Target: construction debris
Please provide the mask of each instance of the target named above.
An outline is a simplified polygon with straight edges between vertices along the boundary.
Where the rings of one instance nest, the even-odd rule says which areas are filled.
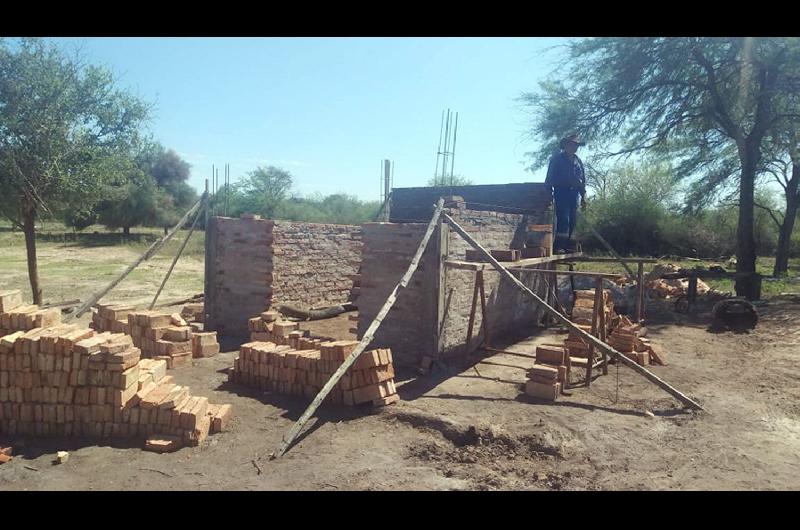
[[[63,464],[67,462],[69,458],[69,452],[65,451],[57,451],[57,456],[54,462],[54,463],[59,464]]]
[[[7,463],[13,459],[12,455],[13,449],[12,447],[4,447],[0,446],[0,464]]]

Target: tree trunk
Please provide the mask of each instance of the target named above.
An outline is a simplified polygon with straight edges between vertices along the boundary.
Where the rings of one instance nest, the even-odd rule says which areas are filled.
[[[754,188],[756,168],[756,154],[750,149],[744,149],[740,153],[742,168],[740,183],[739,214],[737,229],[737,272],[754,274],[756,270],[756,253],[754,233]],[[736,294],[751,299],[758,297],[755,278],[750,276],[736,278],[735,286]]]
[[[166,236],[168,233],[168,227],[166,226],[164,226],[164,235]]]
[[[800,184],[800,165],[793,163],[792,174],[785,191],[786,201],[786,209],[784,219],[780,229],[779,237],[773,274],[775,276],[787,275],[788,271],[789,249],[790,251],[791,238],[800,202],[800,196],[798,196],[798,184]]]
[[[126,236],[130,236],[130,227],[126,226],[124,227],[123,228],[123,235]]]
[[[23,229],[25,237],[29,279],[32,290],[33,300],[33,304],[42,305],[42,291],[39,283],[37,258],[36,249],[36,237],[35,230],[36,208],[32,198],[25,198],[23,201],[22,213],[23,217]]]

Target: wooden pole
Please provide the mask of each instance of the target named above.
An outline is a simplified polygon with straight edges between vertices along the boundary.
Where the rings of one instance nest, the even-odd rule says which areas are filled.
[[[636,322],[639,323],[641,322],[643,317],[644,289],[644,276],[643,272],[644,266],[642,262],[638,263],[637,278],[637,288],[636,311]]]
[[[170,276],[177,262],[185,248],[195,229],[197,222],[203,212],[198,211],[196,215],[189,231],[181,246],[173,260],[170,267],[165,276],[149,307],[149,311],[153,309],[157,300]]]
[[[592,321],[591,334],[599,337],[598,327],[599,323],[599,312],[603,310],[603,290],[602,279],[598,278],[595,281],[595,292],[592,317]],[[594,352],[595,348],[593,344],[589,344],[587,368],[585,386],[590,387],[594,361]]]
[[[440,198],[437,204],[432,218],[416,252],[409,265],[408,269],[387,299],[375,318],[367,329],[359,343],[339,367],[323,387],[303,414],[292,427],[276,452],[270,455],[271,459],[282,456],[297,437],[304,426],[325,398],[345,373],[356,361],[373,339],[375,333],[380,326],[383,320],[396,301],[400,289],[406,287],[417,268],[434,230],[442,213],[444,200]]]
[[[469,317],[468,324],[467,336],[464,350],[468,355],[470,351],[469,348],[472,336],[476,312],[477,303],[479,292],[479,285],[478,272],[476,271],[474,286],[471,309]]]
[[[449,252],[449,225],[442,222],[440,216],[437,224],[438,230],[438,234],[436,247],[438,256],[436,269],[437,275],[436,294],[437,292],[437,318],[435,324],[433,336],[434,337],[433,350],[437,359],[441,357],[444,347],[442,334],[444,325],[446,296],[447,292],[447,276],[445,266],[445,262]]]
[[[128,267],[107,286],[102,290],[92,296],[74,313],[68,316],[68,321],[73,319],[83,314],[132,272],[141,262],[146,260],[153,256],[166,242],[170,240],[185,223],[188,219],[202,204],[204,195],[195,204],[181,219],[169,233],[155,242],[134,262]]]
[[[705,410],[700,405],[670,385],[648,370],[629,359],[621,353],[580,328],[549,305],[512,275],[488,252],[478,243],[454,220],[448,214],[443,214],[450,226],[475,249],[481,252],[491,265],[527,295],[539,304],[558,321],[574,331],[578,335],[588,342],[609,355],[619,362],[632,369],[688,406],[700,410]]]
[[[621,257],[601,235],[595,229],[591,224],[588,225],[594,234],[612,255],[616,258],[618,262],[622,264],[626,271],[631,281],[635,281],[634,275],[632,271]]]
[[[482,320],[481,324],[484,334],[483,344],[490,345],[490,340],[488,326],[488,317],[486,309],[486,302],[483,269],[477,272],[479,283],[479,290],[481,305],[481,314]]]

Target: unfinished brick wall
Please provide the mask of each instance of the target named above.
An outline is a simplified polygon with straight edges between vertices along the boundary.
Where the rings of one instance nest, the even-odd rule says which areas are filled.
[[[208,329],[232,336],[247,336],[247,319],[277,304],[284,303],[305,308],[343,303],[349,300],[353,284],[351,276],[357,273],[361,256],[361,227],[346,225],[320,224],[247,218],[237,219],[215,217],[210,220],[206,246],[207,274],[205,299]]]
[[[410,223],[369,223],[362,225],[364,242],[361,272],[361,291],[358,301],[359,315],[357,335],[360,339],[406,270],[427,228],[426,224]],[[414,363],[416,358],[430,353],[433,332],[437,317],[437,310],[435,293],[437,264],[436,247],[432,238],[409,285],[399,293],[396,303],[381,324],[370,347],[375,348],[391,347],[396,363],[400,365]]]
[[[487,325],[490,337],[506,339],[530,335],[542,316],[542,310],[509,281],[505,279],[487,263],[483,268],[484,286],[486,297]],[[476,271],[446,267],[444,312],[441,335],[441,353],[445,356],[464,353],[475,282]],[[452,209],[449,213],[477,242],[487,249],[521,248],[525,238],[525,228],[530,217],[514,214]],[[514,275],[535,293],[544,298],[546,292],[545,275],[530,272],[512,271]],[[448,258],[452,260],[464,260],[466,250],[472,248],[463,238],[451,231],[448,240]],[[477,347],[483,339],[482,316],[478,299],[470,347]]]
[[[371,347],[391,347],[397,365],[418,365],[424,355],[437,355],[438,285],[438,229],[432,237],[410,285],[400,291],[397,301],[381,325]],[[358,338],[362,336],[405,271],[427,227],[424,223],[371,223],[363,225],[363,252],[359,309]],[[542,313],[512,285],[487,265],[484,273],[489,330],[490,335],[498,336],[530,333]],[[465,342],[476,272],[446,267],[441,336],[441,352],[445,355],[462,353]],[[527,219],[523,215],[448,208],[448,213],[474,238],[487,249],[505,249],[522,247]],[[456,232],[450,231],[447,238],[447,255],[449,260],[464,260],[466,248],[471,248]],[[521,280],[542,297],[546,291],[539,274],[523,272]],[[473,333],[473,346],[482,339],[480,314],[478,310]]]

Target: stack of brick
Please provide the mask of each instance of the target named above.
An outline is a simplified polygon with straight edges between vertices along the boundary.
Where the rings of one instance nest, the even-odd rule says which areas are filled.
[[[661,365],[665,364],[665,356],[662,350],[657,346],[646,339],[647,329],[640,324],[634,324],[626,317],[622,316],[619,325],[616,326],[608,338],[608,344],[632,360],[643,366],[650,364],[657,364]]]
[[[528,224],[527,227],[525,248],[521,250],[522,258],[528,258],[552,256],[553,232],[553,224],[547,224],[543,225],[537,224]]]
[[[58,308],[40,309],[38,305],[27,305],[23,303],[21,290],[13,290],[0,293],[0,336],[9,334],[16,331],[25,331],[40,327],[55,325],[61,322],[61,312]]]
[[[85,436],[99,438],[147,437],[154,434],[177,437],[181,444],[197,445],[208,435],[213,425],[221,426],[230,417],[230,407],[215,409],[215,417],[209,416],[207,398],[191,398],[187,388],[173,384],[171,376],[166,376],[166,362],[140,359],[141,353],[129,335],[106,332],[101,333],[73,324],[61,324],[55,326],[15,332],[0,338],[0,432],[12,435],[23,434],[46,436]]]
[[[530,396],[548,400],[556,400],[562,389],[569,383],[570,358],[563,346],[542,345],[537,347],[535,365],[527,373],[529,379],[525,385],[525,393]]]
[[[169,369],[190,364],[193,357],[204,357],[211,356],[219,352],[219,345],[216,338],[216,332],[209,332],[193,333],[191,327],[177,314],[169,314],[152,311],[134,311],[127,314],[130,333],[135,345],[141,349],[144,357],[165,360]]]
[[[595,292],[594,290],[575,290],[575,301],[572,312],[571,319],[574,323],[591,326],[593,317]],[[617,316],[611,296],[611,291],[607,289],[603,289],[603,309],[605,313],[605,321],[609,329],[613,323]]]
[[[92,322],[88,325],[93,329],[102,332],[108,331],[116,333],[123,333],[130,334],[128,319],[128,314],[135,311],[135,306],[126,304],[112,303],[106,304],[96,304],[92,316]]]
[[[204,303],[200,302],[201,303],[191,303],[185,304],[181,311],[180,315],[188,324],[192,329],[193,332],[202,332],[204,329],[204,320],[205,318]]]
[[[229,381],[278,393],[304,397],[308,399],[314,398],[357,345],[358,341],[326,341],[300,336],[298,331],[290,337],[292,345],[281,345],[271,342],[251,342],[241,346],[240,356],[234,361],[234,367],[229,373]],[[391,404],[399,400],[396,391],[391,353],[390,349],[378,349],[362,353],[354,364],[342,377],[326,399],[330,403],[350,405],[369,403],[378,406]]]

